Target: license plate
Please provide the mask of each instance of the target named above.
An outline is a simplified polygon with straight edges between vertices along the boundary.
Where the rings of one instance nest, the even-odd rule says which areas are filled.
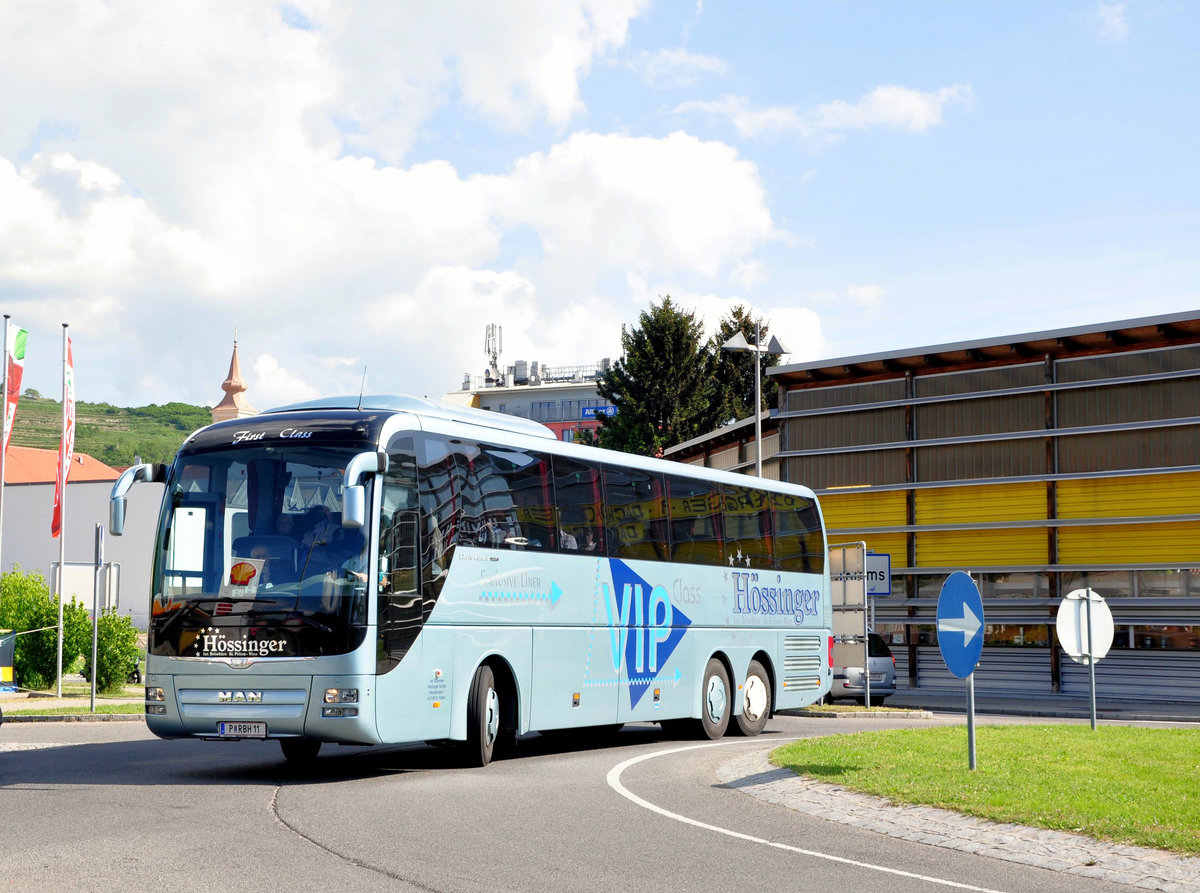
[[[242,738],[267,738],[267,726],[265,722],[218,722],[218,733],[219,737]]]
[[[873,683],[882,683],[885,676],[881,673],[879,674],[870,674],[870,681]]]

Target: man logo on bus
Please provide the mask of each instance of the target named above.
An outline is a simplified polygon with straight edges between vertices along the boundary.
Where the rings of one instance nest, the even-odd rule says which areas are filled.
[[[666,587],[652,585],[632,571],[623,561],[610,560],[613,591],[603,586],[608,617],[614,670],[620,672],[623,658],[629,683],[630,707],[635,707],[663,668],[691,624],[690,618],[672,604]]]

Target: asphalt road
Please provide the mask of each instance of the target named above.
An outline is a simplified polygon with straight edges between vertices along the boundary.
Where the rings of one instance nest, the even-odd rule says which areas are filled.
[[[629,726],[604,747],[529,735],[514,756],[483,769],[457,769],[450,749],[423,746],[377,749],[327,747],[312,771],[297,774],[285,767],[275,742],[218,743],[156,740],[138,723],[7,723],[0,730],[0,884],[15,890],[310,890],[471,891],[488,890],[653,891],[807,890],[904,893],[929,890],[1050,891],[1126,891],[1128,887],[892,838],[824,821],[748,796],[716,781],[716,768],[747,748],[770,749],[791,737],[897,726],[898,720],[828,720],[780,716],[756,739],[729,738],[717,744],[671,740],[652,726]],[[938,717],[933,722],[962,722],[962,717]]]

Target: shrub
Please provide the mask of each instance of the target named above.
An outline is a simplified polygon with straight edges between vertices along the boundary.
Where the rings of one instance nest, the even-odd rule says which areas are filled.
[[[41,572],[25,573],[15,566],[13,570],[0,576],[0,627],[20,632],[41,630],[16,637],[14,657],[14,674],[17,684],[27,689],[48,689],[57,678],[58,650],[58,606]],[[63,667],[67,667],[87,649],[90,654],[91,624],[87,609],[73,598],[63,609],[64,642],[63,651]]]
[[[99,692],[114,692],[122,690],[133,666],[140,659],[140,651],[137,642],[137,632],[129,615],[117,614],[115,607],[101,610],[97,635],[97,664],[96,687]],[[90,646],[85,653],[84,675],[91,679],[91,651]]]

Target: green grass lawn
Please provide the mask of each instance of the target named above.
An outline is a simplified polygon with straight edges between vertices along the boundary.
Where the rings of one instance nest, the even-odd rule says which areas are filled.
[[[89,715],[93,713],[98,714],[131,714],[142,715],[144,711],[144,702],[140,701],[120,704],[97,704],[96,709],[92,711],[89,703],[81,704],[71,701],[63,705],[50,708],[10,707],[4,705],[3,712],[6,717],[29,715]]]
[[[969,770],[966,727],[894,730],[806,739],[782,747],[772,754],[772,762],[804,775],[889,799],[894,803],[931,805],[997,821],[1084,834],[1095,838],[1200,855],[1200,730],[1152,729],[1105,725],[1094,731],[1087,725],[989,726],[976,727],[977,769]]]

